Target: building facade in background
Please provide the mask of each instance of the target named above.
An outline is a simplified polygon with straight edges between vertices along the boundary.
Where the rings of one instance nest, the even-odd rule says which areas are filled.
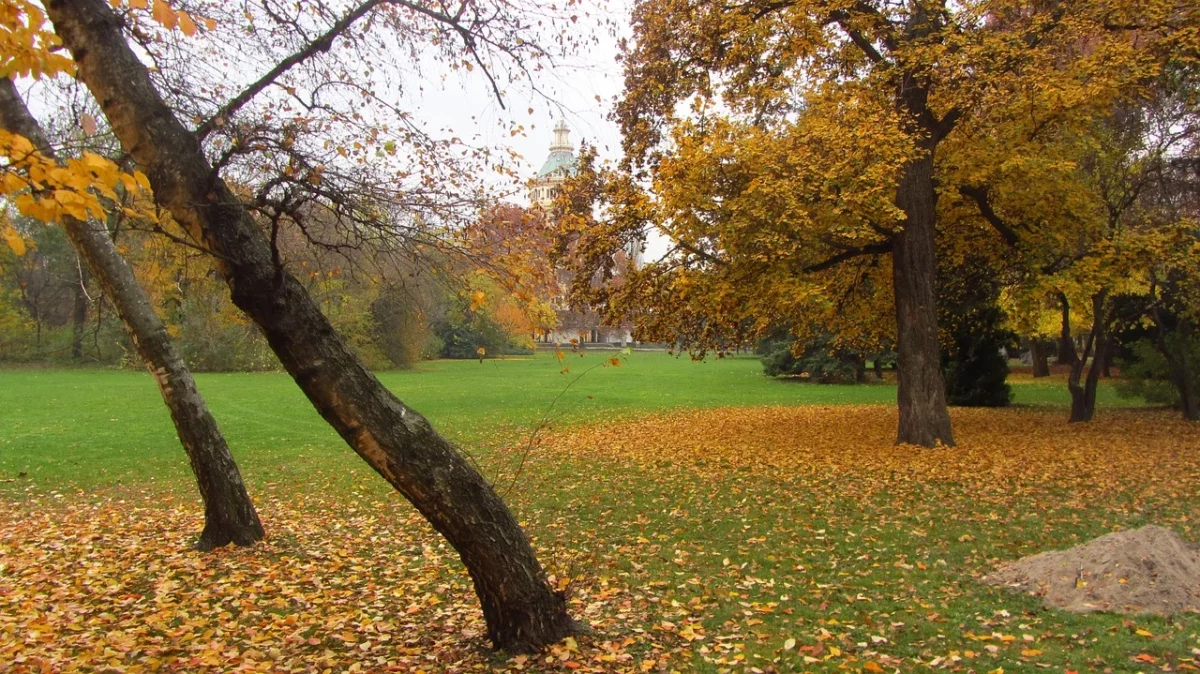
[[[633,344],[632,325],[602,326],[598,313],[590,310],[582,311],[571,308],[566,300],[573,277],[572,272],[561,268],[555,271],[558,289],[551,302],[558,316],[558,327],[537,338],[539,342],[554,344],[565,344],[569,343],[624,346]],[[570,131],[564,119],[555,126],[553,141],[549,148],[549,154],[536,175],[529,183],[528,199],[531,207],[549,211],[563,183],[578,170],[578,159],[569,140]],[[623,251],[621,263],[635,266],[641,264],[641,248]]]

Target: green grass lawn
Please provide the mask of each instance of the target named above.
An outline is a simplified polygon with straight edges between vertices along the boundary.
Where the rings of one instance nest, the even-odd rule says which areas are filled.
[[[629,354],[621,367],[602,367],[611,352],[567,355],[565,367],[549,354],[500,360],[427,362],[415,370],[379,373],[379,378],[405,402],[430,418],[436,427],[484,460],[492,446],[520,441],[545,422],[555,425],[624,418],[663,409],[731,406],[870,404],[895,404],[895,386],[886,384],[850,386],[820,385],[764,377],[756,358],[738,357],[696,362],[652,351]],[[187,467],[152,378],[144,371],[25,369],[0,372],[0,479],[26,475],[16,482],[0,483],[0,493],[36,487],[93,489],[133,484],[144,488],[153,482],[187,486]],[[311,469],[335,469],[351,452],[318,416],[287,374],[277,373],[197,374],[197,382],[248,477],[270,480],[304,479]],[[1016,405],[1066,405],[1070,400],[1063,381],[1014,380]],[[1101,385],[1099,399],[1101,408],[1136,404],[1117,397],[1106,383]]]
[[[599,367],[609,353],[567,357],[568,374],[553,357],[427,363],[415,371],[380,373],[380,380],[469,450],[525,523],[555,581],[570,589],[572,612],[592,624],[595,634],[542,660],[508,660],[487,655],[470,586],[452,552],[328,429],[285,374],[211,374],[197,377],[263,513],[270,540],[252,550],[216,552],[201,563],[181,545],[197,532],[198,504],[181,449],[150,377],[140,372],[67,370],[0,371],[0,493],[11,532],[0,531],[0,610],[8,600],[29,613],[0,624],[0,658],[66,652],[85,670],[143,665],[148,654],[186,670],[246,666],[253,658],[339,670],[353,662],[452,672],[486,667],[542,670],[760,672],[781,671],[1138,672],[1187,670],[1200,643],[1200,619],[1066,614],[976,581],[998,561],[1078,543],[1116,528],[1160,522],[1195,540],[1193,524],[1200,515],[1200,445],[1182,422],[1117,397],[1106,382],[1100,389],[1100,422],[1068,427],[1064,382],[1014,378],[1015,409],[954,411],[961,449],[910,454],[892,447],[894,385],[831,386],[767,379],[752,357],[695,363],[658,353],[633,353],[620,368]],[[729,407],[696,417],[697,428],[672,426],[671,413]],[[38,588],[6,586],[6,573],[30,574]],[[127,641],[92,637],[114,627],[119,618]],[[248,610],[244,593],[250,588],[267,613]],[[546,445],[526,446],[544,421]],[[76,614],[90,621],[86,631],[67,623]],[[400,641],[371,641],[370,634],[395,634]],[[788,463],[804,450],[816,457]]]

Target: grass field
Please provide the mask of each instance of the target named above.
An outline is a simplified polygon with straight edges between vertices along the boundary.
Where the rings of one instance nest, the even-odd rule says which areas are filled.
[[[783,405],[894,404],[895,389],[893,385],[831,386],[764,378],[756,358],[742,357],[696,362],[655,352],[634,352],[620,368],[601,367],[611,353],[567,355],[567,371],[550,355],[506,360],[429,362],[412,371],[384,372],[377,376],[403,400],[430,418],[436,427],[485,459],[489,447],[520,442],[544,422],[556,425],[621,419],[664,409]],[[187,486],[189,475],[168,416],[151,377],[143,372],[104,370],[32,370],[0,371],[0,480],[26,474],[21,480],[0,484],[0,493],[33,487],[97,489],[131,484],[145,487],[152,481]],[[198,383],[248,477],[304,480],[312,467],[343,467],[352,454],[311,407],[287,375],[274,373],[197,374]],[[1013,377],[1016,405],[1066,406],[1070,399],[1061,378],[1037,382],[1027,377]],[[1100,388],[1100,408],[1137,404],[1118,398],[1106,384]]]
[[[1200,438],[1168,411],[1141,409],[1103,386],[1097,422],[1067,426],[1063,383],[1014,379],[1017,406],[1004,410],[954,410],[957,450],[893,448],[895,389],[889,385],[838,387],[766,380],[752,358],[693,364],[654,353],[634,353],[621,368],[599,368],[600,356],[569,359],[567,376],[554,359],[429,363],[417,371],[380,374],[386,384],[467,447],[524,521],[546,566],[592,632],[534,659],[490,655],[470,585],[452,551],[329,431],[283,374],[203,375],[197,378],[240,461],[270,537],[252,550],[224,550],[202,557],[185,549],[201,518],[180,450],[149,376],[130,372],[41,370],[0,372],[0,610],[0,660],[18,671],[251,671],[394,670],[775,671],[1146,672],[1196,669],[1200,619],[1066,614],[977,581],[999,561],[1074,544],[1114,529],[1158,522],[1195,541],[1200,505]]]

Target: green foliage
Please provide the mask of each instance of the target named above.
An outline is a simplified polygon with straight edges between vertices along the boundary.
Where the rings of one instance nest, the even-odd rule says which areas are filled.
[[[1145,337],[1129,346],[1130,356],[1122,367],[1123,378],[1116,382],[1116,391],[1122,398],[1144,398],[1148,403],[1178,407],[1181,403],[1179,391],[1171,377],[1167,360],[1151,339]],[[1192,378],[1193,390],[1200,390],[1200,339],[1193,337],[1188,339],[1177,332],[1166,337],[1167,346],[1172,352],[1184,358]]]
[[[481,357],[493,357],[506,353],[509,342],[508,336],[497,324],[484,314],[470,311],[451,315],[434,325],[434,331],[441,343],[440,357],[454,359],[477,359]]]
[[[1002,311],[993,305],[981,308],[974,313],[977,321],[973,327],[965,325],[955,332],[952,343],[946,353],[944,373],[947,391],[947,402],[952,405],[975,407],[1000,407],[1008,405],[1012,398],[1011,387],[1006,382],[1008,371],[1007,359],[1001,350],[1007,342],[1011,340],[1011,335],[998,327],[1002,322]]]
[[[764,341],[759,349],[765,374],[772,377],[795,376],[821,384],[849,384],[861,380],[865,360],[858,353],[834,349],[830,335],[820,335],[807,342],[798,350],[794,341],[789,339],[777,339]]]
[[[532,345],[526,335],[514,335],[504,329],[491,313],[478,303],[476,297],[456,296],[449,298],[443,314],[433,323],[432,330],[442,346],[436,356],[452,359],[475,359],[505,355],[532,353]]]
[[[1011,403],[1012,391],[1006,381],[1008,374],[1008,361],[1002,349],[1013,348],[1017,340],[1016,335],[1004,328],[1005,315],[998,305],[1000,291],[993,272],[985,262],[979,259],[968,259],[960,264],[943,266],[939,274],[939,318],[943,368],[948,404],[972,407],[1002,407]]]

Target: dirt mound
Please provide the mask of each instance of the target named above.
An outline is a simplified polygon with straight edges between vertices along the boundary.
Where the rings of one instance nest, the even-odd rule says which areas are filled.
[[[1046,606],[1076,612],[1104,611],[1118,613],[1167,615],[1180,612],[1200,610],[1200,550],[1186,543],[1174,531],[1152,525],[1137,529],[1115,532],[1067,550],[1045,552],[1002,565],[996,572],[984,578],[985,582],[1029,592],[1042,597]]]

